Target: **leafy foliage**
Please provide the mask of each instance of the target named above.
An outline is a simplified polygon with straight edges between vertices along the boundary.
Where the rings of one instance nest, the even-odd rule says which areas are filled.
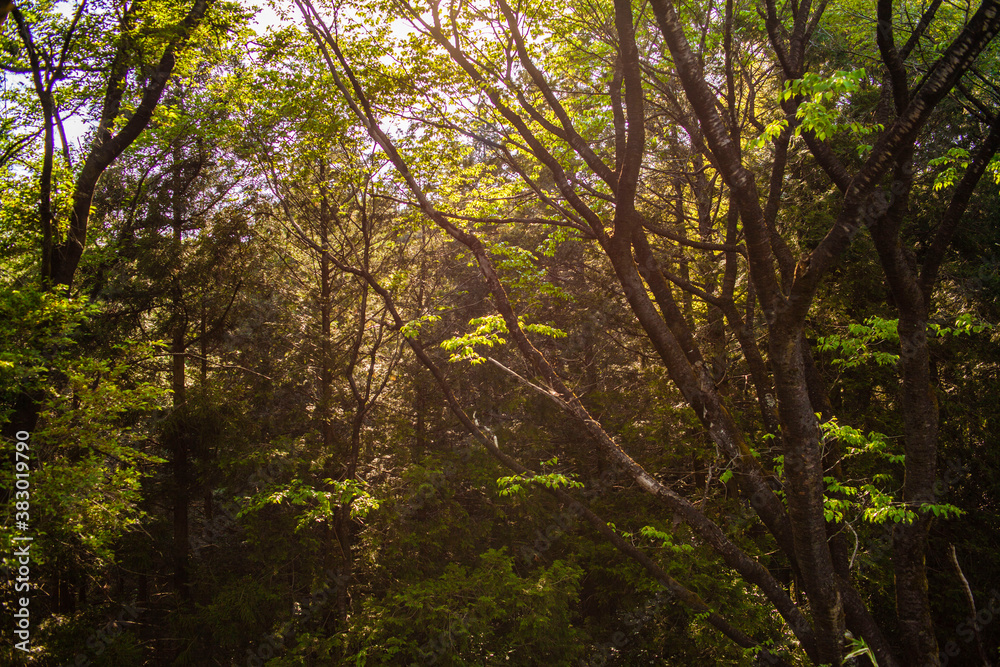
[[[14,489],[15,431],[30,428],[33,657],[40,664],[98,664],[439,665],[758,664],[777,654],[789,665],[817,664],[815,638],[824,633],[839,660],[915,664],[895,585],[924,566],[929,637],[945,648],[969,614],[949,546],[980,610],[995,586],[996,496],[1000,488],[997,228],[1000,161],[989,154],[999,69],[996,43],[983,44],[974,67],[925,111],[912,144],[885,155],[906,105],[921,95],[975,8],[937,2],[927,29],[905,48],[927,3],[888,3],[905,86],[884,56],[886,29],[870,3],[682,3],[674,33],[663,29],[663,3],[316,1],[265,10],[218,0],[189,33],[182,23],[195,0],[17,5],[0,32],[5,117],[0,122],[0,445],[2,487]],[[68,247],[77,191],[107,136],[148,117],[149,125],[99,171],[78,268],[58,285],[46,273]],[[852,614],[824,606],[810,579],[821,567],[787,535],[808,536],[833,565],[820,584],[851,585]],[[174,63],[152,108],[149,85],[169,44]],[[984,654],[994,659],[998,624],[980,627]],[[908,570],[899,559],[907,534],[922,546]],[[31,31],[37,63],[16,17]],[[798,330],[781,328],[801,309]]]

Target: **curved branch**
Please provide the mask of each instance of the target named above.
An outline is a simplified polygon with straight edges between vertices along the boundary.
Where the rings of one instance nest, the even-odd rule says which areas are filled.
[[[924,259],[920,275],[920,284],[925,300],[925,307],[929,309],[931,296],[943,258],[959,225],[976,186],[985,172],[987,166],[1000,147],[1000,113],[996,113],[993,118],[989,134],[977,150],[972,161],[957,185],[948,206],[936,228],[933,240]]]

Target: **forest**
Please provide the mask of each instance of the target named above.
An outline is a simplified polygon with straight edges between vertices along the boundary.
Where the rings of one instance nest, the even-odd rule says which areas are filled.
[[[256,7],[247,0],[0,0],[0,496],[3,500],[0,663],[43,666],[718,665],[925,667],[1000,665],[1000,20],[999,0],[294,0]]]

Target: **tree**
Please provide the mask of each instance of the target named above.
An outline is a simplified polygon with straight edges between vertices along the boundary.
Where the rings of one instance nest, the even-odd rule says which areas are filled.
[[[308,1],[299,5],[345,100],[402,176],[421,211],[474,256],[502,321],[532,374],[641,487],[682,517],[745,579],[758,585],[815,662],[841,664],[845,624],[866,641],[881,664],[901,663],[854,585],[837,521],[830,520],[827,471],[840,467],[839,438],[825,436],[834,415],[804,331],[819,290],[860,230],[870,226],[882,270],[899,313],[900,399],[905,445],[904,515],[893,535],[900,644],[907,664],[938,664],[923,562],[937,455],[937,413],[928,370],[927,327],[936,267],[973,190],[997,149],[996,123],[986,130],[959,188],[931,235],[933,242],[920,271],[910,268],[912,253],[899,236],[914,175],[915,142],[935,111],[1000,30],[997,5],[988,1],[953,31],[954,37],[911,91],[903,63],[911,48],[895,50],[892,2],[879,3],[876,40],[886,76],[879,89],[892,101],[895,117],[877,131],[876,143],[858,167],[848,167],[831,142],[837,115],[823,103],[860,89],[862,73],[818,76],[807,71],[807,48],[827,9],[802,3],[779,10],[767,2],[763,16],[785,123],[766,133],[775,144],[767,195],[762,196],[743,150],[744,115],[758,115],[754,91],[737,74],[733,47],[738,8],[734,2],[683,22],[672,3],[658,0],[651,5],[657,31],[638,32],[630,3],[616,2],[613,9],[575,6],[572,15],[594,13],[605,28],[613,21],[611,58],[582,48],[573,54],[607,75],[614,138],[594,132],[583,109],[596,92],[594,78],[562,79],[563,52],[548,60],[537,47],[538,35],[559,38],[574,30],[546,7],[513,8],[501,0],[496,7],[464,10],[458,6],[392,4],[391,12],[410,23],[452,94],[449,104],[468,99],[472,125],[432,99],[428,105],[433,124],[486,146],[537,195],[536,201],[595,240],[603,250],[624,295],[673,380],[732,469],[741,488],[792,567],[809,600],[810,624],[767,570],[736,545],[705,514],[630,458],[580,401],[549,359],[529,340],[495,267],[495,253],[423,183],[381,123],[379,112],[341,46],[345,42]],[[760,373],[765,356],[737,331],[748,365],[755,369],[762,416],[767,419],[769,387],[773,386],[781,439],[783,499],[777,497],[751,445],[755,437],[735,420],[676,301],[647,233],[655,209],[647,208],[644,177],[657,136],[648,128],[645,73],[669,57],[670,75],[655,88],[672,105],[690,141],[725,185],[726,243],[701,245],[726,253],[728,284],[721,299],[683,279],[672,281],[720,310],[735,330],[748,326],[734,315],[732,286],[739,274],[738,255],[743,250],[746,271],[765,318],[770,383]],[[788,143],[800,135],[830,184],[843,192],[826,235],[815,246],[797,251],[777,227],[786,175]],[[915,45],[938,9],[933,4],[910,34]],[[714,27],[723,34],[722,64],[706,37]],[[489,26],[497,41],[473,29],[472,20]],[[539,185],[536,166],[543,167],[553,187]],[[891,202],[878,187],[891,175]],[[665,51],[639,51],[657,38]],[[491,133],[468,129],[484,123]],[[476,94],[488,103],[471,106]],[[380,69],[366,58],[365,68]]]
[[[176,12],[171,6],[151,7],[149,13],[142,3],[127,5],[119,16],[113,13],[88,15],[85,0],[74,9],[69,25],[54,13],[36,18],[46,33],[41,40],[36,40],[31,22],[16,5],[9,10],[16,23],[27,66],[18,64],[6,69],[29,72],[41,110],[43,133],[42,141],[43,159],[40,173],[39,222],[43,237],[41,278],[44,285],[70,286],[87,242],[88,224],[95,187],[105,170],[136,140],[149,124],[176,65],[179,54],[187,45],[212,3],[197,0],[173,29],[156,29],[157,12]],[[58,210],[53,200],[53,172],[55,160],[55,127],[59,129],[66,169],[72,168],[70,150],[56,98],[56,85],[65,80],[70,72],[95,71],[107,73],[103,102],[94,109],[97,124],[92,145],[84,156],[73,186],[69,211]],[[110,49],[104,48],[96,67],[90,60],[92,53],[79,47],[81,29],[115,31]],[[162,53],[155,63],[144,63],[137,56],[137,46],[140,54],[148,48]],[[138,66],[143,70],[138,78],[139,86],[130,85],[130,77]],[[125,119],[125,112],[134,102],[134,108]]]
[[[0,405],[5,480],[26,468],[13,457],[31,428],[31,521],[3,531],[32,538],[32,661],[50,663],[521,664],[540,656],[554,664],[968,664],[995,660],[999,624],[978,622],[996,609],[995,502],[999,482],[996,270],[998,3],[836,2],[574,0],[555,3],[300,0],[278,24],[252,35],[237,4],[212,4],[191,24],[192,4],[20,4],[3,25],[4,112],[0,133]],[[74,195],[86,172],[95,180],[79,249],[72,246]],[[74,147],[77,122],[103,129],[96,142]],[[123,150],[93,173],[85,166],[121,138]],[[151,113],[135,138],[123,140],[140,107]],[[171,48],[175,59],[158,94],[155,81]],[[24,512],[25,497],[5,492],[8,512]]]

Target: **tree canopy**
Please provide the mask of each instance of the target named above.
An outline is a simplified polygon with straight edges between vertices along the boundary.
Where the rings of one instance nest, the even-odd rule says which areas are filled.
[[[988,665],[1000,660],[998,543],[1000,246],[1000,2],[737,0],[543,0],[295,0],[266,7],[214,0],[4,2],[0,16],[0,172],[0,396],[8,579],[3,583],[10,664],[171,665],[609,664]]]

